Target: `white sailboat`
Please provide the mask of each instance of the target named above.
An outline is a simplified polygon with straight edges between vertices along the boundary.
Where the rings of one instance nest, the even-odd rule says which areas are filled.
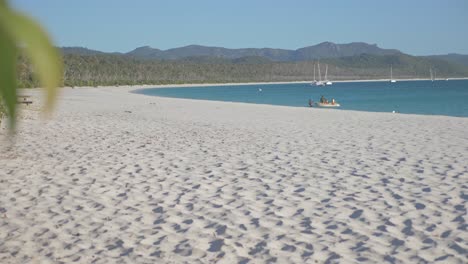
[[[434,80],[433,75],[432,68],[430,68],[430,78],[433,83]]]
[[[325,85],[330,85],[334,84],[332,82],[328,80],[328,66],[326,63],[326,67],[325,80]]]
[[[392,65],[391,67],[391,71],[390,82],[392,83],[396,83],[396,81],[397,80],[393,79],[393,74]]]
[[[322,80],[321,78],[320,65],[318,61],[318,74],[319,80],[315,82],[315,85],[318,86],[324,86],[325,84]]]

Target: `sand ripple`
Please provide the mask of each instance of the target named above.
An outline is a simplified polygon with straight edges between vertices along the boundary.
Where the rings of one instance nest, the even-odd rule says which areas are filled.
[[[57,263],[318,263],[353,262],[376,263],[467,263],[468,139],[468,118],[459,118],[365,113],[153,98],[127,93],[125,89],[103,89],[66,89],[54,118],[43,125],[34,111],[26,111],[14,148],[3,139],[0,160],[0,263],[50,262]]]

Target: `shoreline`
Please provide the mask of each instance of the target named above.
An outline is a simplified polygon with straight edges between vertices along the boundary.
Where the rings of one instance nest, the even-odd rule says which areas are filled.
[[[217,83],[195,84],[174,84],[152,85],[133,85],[111,86],[98,86],[96,87],[92,86],[60,87],[60,89],[98,89],[121,90],[125,91],[129,93],[147,97],[160,98],[167,98],[179,100],[189,100],[207,102],[233,103],[253,105],[258,105],[278,107],[305,108],[309,109],[308,105],[300,106],[292,106],[269,104],[263,104],[228,101],[223,101],[199,99],[183,98],[169,97],[148,95],[140,93],[138,93],[139,90],[165,88],[191,88],[221,86],[234,86],[257,85],[295,84],[304,84],[311,83],[308,81],[295,81],[293,82],[263,82],[241,83]],[[339,110],[340,111],[348,111],[362,113],[393,114],[409,115],[427,117],[443,117],[464,118],[468,118],[465,116],[458,116],[435,114],[402,113],[396,112],[396,113],[380,111],[350,110],[352,109],[327,109],[327,111]],[[387,82],[389,79],[381,79],[377,80],[357,80],[335,81],[337,83],[354,83],[361,82],[365,83],[370,82]],[[396,81],[430,81],[430,79],[400,79]],[[21,88],[20,90],[24,92],[38,90],[42,90],[42,88]],[[468,76],[463,78],[451,79],[452,80],[468,80]],[[446,81],[444,80],[438,79],[437,81]],[[312,108],[317,109],[317,107],[313,107]]]
[[[145,96],[160,98],[169,98],[181,100],[191,100],[207,102],[236,103],[240,103],[258,105],[280,106],[283,107],[306,108],[314,108],[316,109],[321,107],[309,107],[305,104],[302,106],[296,106],[273,104],[263,103],[245,102],[233,101],[211,100],[203,99],[183,98],[167,96],[151,95],[138,92],[140,91],[150,89],[178,88],[196,88],[205,87],[228,86],[260,85],[292,84],[300,83],[301,84],[306,84],[310,82],[300,81],[298,82],[285,82],[263,83],[237,83],[215,84],[208,84],[200,85],[194,84],[172,85],[163,85],[146,87],[130,86],[128,92]],[[468,118],[468,116],[461,116],[438,114],[405,113],[398,112],[394,112],[361,110],[343,109],[338,108],[336,109],[326,109],[329,110],[350,111],[357,112],[382,113],[401,114],[405,115],[426,116],[454,117],[457,118]],[[361,82],[365,83],[370,82],[388,82],[388,80],[361,80],[359,81],[336,81],[336,83],[356,83]],[[400,81],[410,82],[415,81],[430,81],[430,79],[401,79]],[[468,76],[467,78],[460,78],[456,80],[468,80]],[[446,81],[437,79],[436,81]]]
[[[196,83],[174,84],[158,84],[150,85],[152,84],[132,85],[124,85],[94,86],[76,86],[72,87],[68,86],[60,87],[61,88],[72,88],[70,89],[79,88],[108,88],[131,87],[136,88],[140,87],[141,89],[152,88],[163,88],[198,87],[225,86],[232,86],[255,85],[259,85],[292,84],[305,84],[313,82],[312,80],[308,81],[296,81],[274,82],[261,82],[223,83]],[[390,79],[364,79],[360,80],[341,80],[331,81],[334,83],[355,83],[364,82],[362,83],[371,82],[388,82]],[[430,81],[430,79],[422,78],[414,78],[412,79],[397,79],[396,78],[397,82],[404,81]],[[456,78],[449,78],[449,81],[454,80],[468,80],[468,77],[460,77]],[[33,89],[38,89],[39,87],[34,88],[19,88],[24,90]],[[446,79],[437,79],[433,81],[446,81]]]

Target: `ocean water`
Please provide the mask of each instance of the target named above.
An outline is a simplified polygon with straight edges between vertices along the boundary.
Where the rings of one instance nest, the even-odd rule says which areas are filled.
[[[337,109],[379,112],[395,112],[408,114],[441,115],[463,117],[468,117],[468,80],[438,80],[433,82],[429,81],[400,81],[396,83],[384,82],[351,82],[335,83],[331,86],[319,87],[308,84],[275,84],[255,85],[194,87],[143,89],[135,91],[137,93],[154,96],[222,101],[277,105],[299,107],[307,107],[309,98],[317,103],[322,95],[331,101],[332,97],[342,106]]]

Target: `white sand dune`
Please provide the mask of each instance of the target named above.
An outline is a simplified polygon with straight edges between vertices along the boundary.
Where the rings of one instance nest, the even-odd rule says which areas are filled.
[[[34,96],[35,105],[24,108],[14,146],[6,138],[7,130],[0,130],[0,263],[307,263],[433,263],[467,263],[468,139],[468,118],[407,115],[314,109],[160,98],[129,93],[130,87],[63,89],[59,104],[50,120],[42,123],[37,108],[39,90],[26,91]]]

